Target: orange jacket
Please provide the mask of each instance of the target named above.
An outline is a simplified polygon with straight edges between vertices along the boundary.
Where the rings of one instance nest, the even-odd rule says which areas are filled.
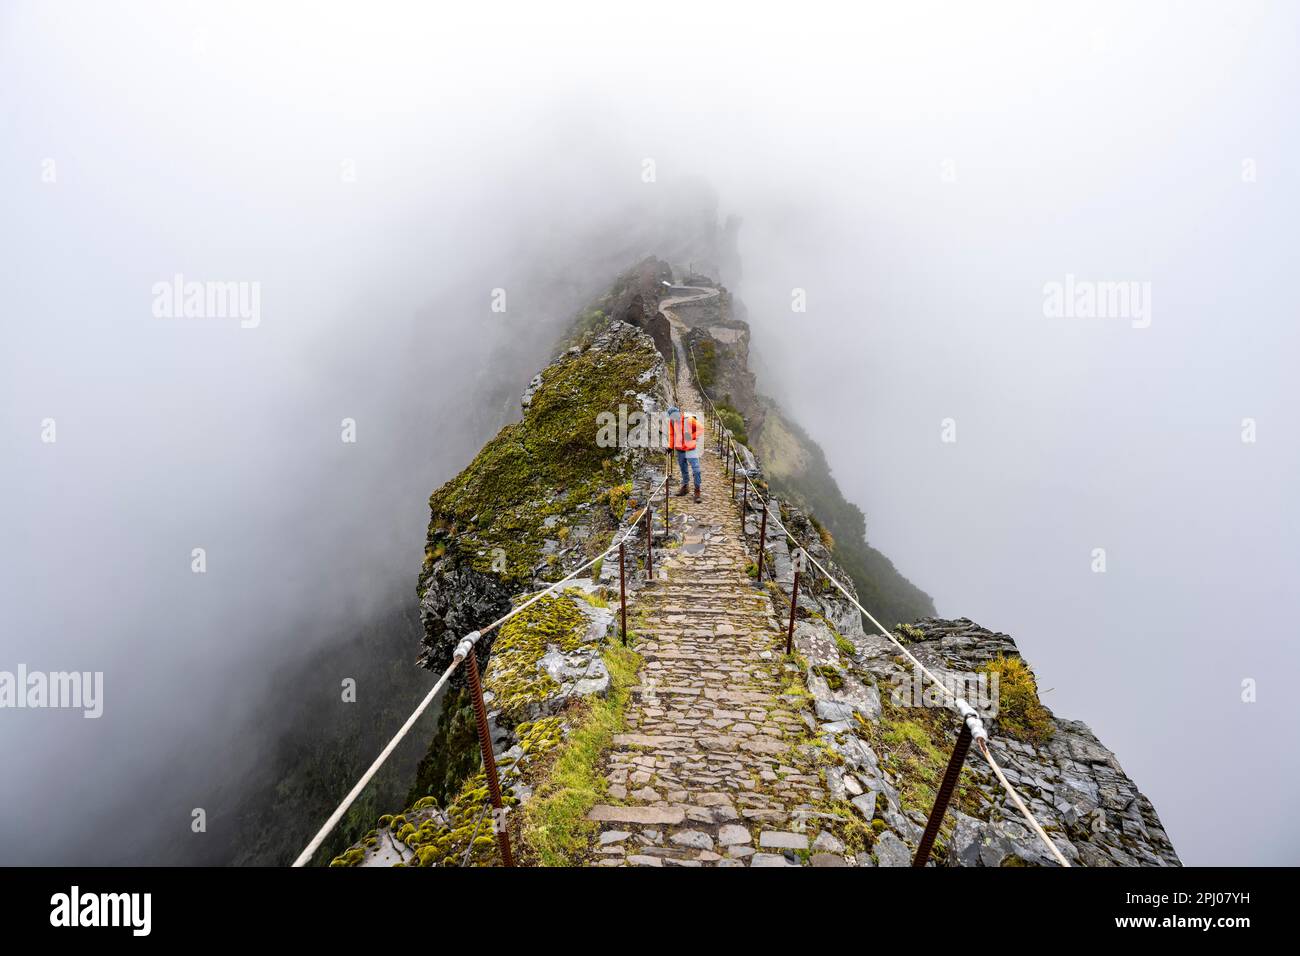
[[[695,449],[699,428],[698,420],[692,415],[687,418],[682,429],[678,432],[675,421],[669,420],[669,448],[676,450],[689,451]]]

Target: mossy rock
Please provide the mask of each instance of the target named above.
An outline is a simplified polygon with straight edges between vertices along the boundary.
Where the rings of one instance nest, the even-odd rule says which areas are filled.
[[[528,705],[539,702],[557,691],[560,685],[538,665],[550,644],[557,645],[565,654],[577,650],[588,626],[588,620],[568,594],[546,595],[503,625],[493,644],[492,658],[484,682],[508,723],[522,715]]]
[[[519,423],[508,425],[482,448],[470,465],[429,497],[431,515],[426,552],[426,574],[437,559],[432,555],[452,550],[476,569],[518,584],[529,579],[541,560],[543,542],[551,532],[542,525],[546,517],[559,516],[559,526],[570,525],[577,514],[603,495],[618,513],[609,517],[613,526],[630,492],[632,461],[617,447],[600,447],[598,417],[603,413],[617,414],[620,403],[635,406],[634,395],[650,388],[641,378],[661,360],[648,336],[624,337],[617,351],[596,347],[561,359],[544,370],[541,383]],[[503,552],[507,563],[503,572],[495,559]]]
[[[998,710],[996,719],[999,732],[1018,740],[1037,744],[1049,739],[1055,731],[1050,712],[1042,705],[1033,673],[1020,657],[1000,655],[981,667],[979,672],[998,677]]]

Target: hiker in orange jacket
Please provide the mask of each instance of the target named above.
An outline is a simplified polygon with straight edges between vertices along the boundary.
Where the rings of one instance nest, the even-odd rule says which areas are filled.
[[[701,480],[700,451],[698,440],[700,428],[698,420],[692,413],[684,416],[678,407],[674,406],[668,409],[669,424],[668,428],[669,446],[675,452],[681,477],[681,485],[676,494],[680,497],[686,495],[688,491],[689,477],[694,477],[694,500],[698,503],[701,499]],[[688,466],[691,473],[688,478]]]

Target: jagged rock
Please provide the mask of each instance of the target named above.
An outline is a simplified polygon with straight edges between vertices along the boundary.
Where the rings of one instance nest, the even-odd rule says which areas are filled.
[[[852,704],[818,697],[815,702],[815,712],[818,719],[824,721],[847,721],[853,714],[855,709]]]
[[[459,640],[477,627],[505,613],[510,608],[511,590],[497,575],[480,572],[449,557],[436,563],[422,583],[426,589],[420,601],[420,615],[426,631],[426,652],[421,662],[429,668],[440,671],[450,663],[451,654]],[[480,663],[485,664],[490,645],[490,639],[480,647]]]
[[[844,843],[832,834],[824,831],[819,833],[813,841],[811,849],[827,852],[839,854],[843,853],[845,849]]]
[[[537,373],[530,381],[529,385],[521,395],[520,403],[522,409],[527,410],[530,406],[535,395],[542,385],[543,377],[541,373]]]
[[[883,867],[903,867],[911,865],[913,854],[898,836],[890,830],[886,829],[879,834],[874,844],[873,848],[877,865]]]

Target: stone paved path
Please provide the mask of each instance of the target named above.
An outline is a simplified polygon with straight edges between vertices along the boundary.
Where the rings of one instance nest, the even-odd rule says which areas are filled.
[[[744,571],[751,557],[739,535],[739,504],[732,500],[698,395],[684,372],[678,383],[679,405],[700,414],[702,427],[703,502],[697,504],[689,497],[673,498],[674,527],[685,535],[681,547],[658,551],[655,568],[668,574],[637,594],[635,604],[637,650],[646,660],[629,706],[627,732],[617,736],[607,764],[610,803],[594,807],[589,817],[601,826],[593,852],[597,865],[844,865],[840,842],[816,826],[820,815],[811,804],[825,797],[824,781],[810,763],[807,735],[814,724],[802,696],[782,692],[799,686],[798,668],[784,661],[784,628],[764,591],[754,585]]]

